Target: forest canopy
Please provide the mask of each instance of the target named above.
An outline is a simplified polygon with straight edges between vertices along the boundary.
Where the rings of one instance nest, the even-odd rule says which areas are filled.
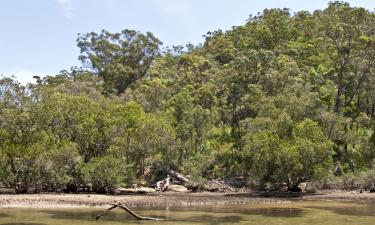
[[[105,30],[98,33],[79,34],[77,42],[83,67],[76,67],[43,78],[35,76],[36,84],[22,85],[12,77],[2,77],[0,81],[0,183],[24,193],[30,187],[48,191],[64,190],[77,191],[79,187],[90,185],[97,193],[112,193],[118,186],[129,186],[140,178],[153,182],[163,176],[163,171],[170,168],[197,179],[206,179],[240,177],[262,189],[269,183],[285,182],[290,187],[334,173],[338,175],[373,169],[375,160],[375,12],[337,1],[328,4],[327,8],[312,12],[302,11],[293,13],[288,9],[267,9],[255,16],[250,16],[245,24],[226,31],[219,30],[207,33],[203,44],[162,48],[162,42],[149,32],[145,34],[132,30],[124,30],[116,34]],[[153,174],[145,173],[151,169]]]

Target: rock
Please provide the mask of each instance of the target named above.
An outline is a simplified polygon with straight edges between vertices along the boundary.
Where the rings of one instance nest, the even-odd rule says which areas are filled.
[[[137,185],[137,186],[142,187],[148,186],[148,182],[144,179],[139,179]]]
[[[208,182],[206,182],[208,183],[204,185],[204,189],[211,192],[215,192],[220,191],[220,189],[223,187],[218,184],[210,181]]]
[[[317,182],[307,182],[307,184],[305,188],[305,191],[309,193],[314,193],[321,189],[321,185]]]
[[[169,185],[167,191],[178,192],[188,192],[188,189],[185,187],[181,185]]]
[[[116,194],[132,194],[136,193],[136,188],[118,188],[113,192]]]
[[[138,188],[138,192],[141,193],[152,193],[156,192],[156,190],[152,188],[146,187],[140,187],[142,188]]]
[[[235,176],[237,177],[233,177],[229,179],[228,183],[231,187],[238,188],[243,188],[247,186],[247,184],[248,180],[242,176]]]
[[[302,192],[305,192],[306,191],[307,183],[305,182],[301,182],[303,183],[300,183],[298,187],[300,188]]]
[[[352,189],[357,189],[355,190],[361,189],[362,185],[362,182],[356,181],[355,180],[352,184],[351,190]]]
[[[143,187],[139,188],[119,188],[115,190],[115,193],[118,194],[146,194],[156,192],[153,188]]]
[[[278,191],[285,192],[292,191],[294,190],[289,190],[288,186],[283,184],[279,187],[275,189],[277,190],[274,191]]]
[[[340,184],[335,178],[329,177],[327,177],[322,180],[322,189],[328,189],[332,190],[337,189],[341,189],[342,185],[340,185]]]
[[[188,182],[189,183],[185,184],[185,187],[189,190],[193,192],[201,191],[203,190],[202,185],[200,185],[196,183]]]

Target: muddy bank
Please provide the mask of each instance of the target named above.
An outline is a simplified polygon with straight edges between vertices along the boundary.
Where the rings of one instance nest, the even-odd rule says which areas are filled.
[[[305,200],[334,201],[358,201],[371,202],[375,201],[375,193],[366,192],[362,192],[359,190],[348,191],[342,190],[322,190],[314,193],[298,192],[255,192],[249,193],[237,194],[237,196],[248,196],[274,199],[272,198],[284,199],[293,201],[294,200]]]
[[[358,191],[345,191],[335,190],[333,191],[321,191],[313,194],[299,193],[295,193],[280,195],[273,195],[256,192],[235,194],[200,192],[202,193],[175,193],[167,192],[143,195],[123,195],[119,196],[91,194],[25,194],[21,195],[9,194],[4,194],[0,195],[0,207],[22,207],[45,208],[84,207],[107,207],[110,203],[119,202],[125,203],[132,208],[144,208],[167,207],[202,206],[228,205],[245,204],[288,204],[296,200],[326,200],[365,201],[375,201],[375,193],[361,193]]]
[[[318,193],[303,196],[302,199],[307,200],[341,200],[354,201],[358,200],[369,201],[375,201],[375,193],[365,192],[361,193],[361,191],[359,190],[351,191],[331,190],[325,190],[321,191],[316,192]]]
[[[126,203],[129,207],[136,208],[168,207],[175,206],[209,206],[220,205],[243,204],[286,204],[291,202],[287,199],[271,198],[265,198],[249,196],[245,197],[242,195],[229,195],[222,193],[154,193],[156,194],[142,195],[128,195],[116,196],[92,194],[34,194],[12,195],[0,195],[0,207],[34,207],[38,208],[49,207],[106,207],[111,203],[116,201]]]

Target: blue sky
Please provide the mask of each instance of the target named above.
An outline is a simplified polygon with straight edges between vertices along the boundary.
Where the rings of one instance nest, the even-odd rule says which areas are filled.
[[[125,28],[138,30],[142,32],[150,31],[163,42],[165,46],[184,44],[190,42],[197,44],[203,41],[202,35],[214,30],[221,29],[226,30],[235,25],[240,25],[244,23],[250,14],[255,14],[265,8],[289,8],[293,11],[322,9],[326,7],[328,0],[216,0],[81,0],[0,0],[0,73],[7,76],[14,75],[23,83],[30,81],[34,75],[56,74],[61,70],[80,65],[78,60],[79,50],[76,46],[77,34],[105,29],[114,32],[120,31]],[[349,0],[351,5],[364,7],[373,11],[375,7],[375,0]]]

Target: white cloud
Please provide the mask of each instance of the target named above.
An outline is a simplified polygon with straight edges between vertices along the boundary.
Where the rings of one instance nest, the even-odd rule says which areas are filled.
[[[62,9],[64,13],[64,16],[68,19],[70,19],[73,15],[73,4],[72,0],[54,0]]]

